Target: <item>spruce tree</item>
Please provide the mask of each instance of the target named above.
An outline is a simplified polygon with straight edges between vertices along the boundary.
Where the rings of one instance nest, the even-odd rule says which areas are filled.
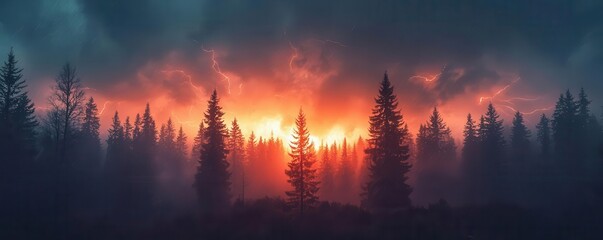
[[[476,200],[479,190],[481,169],[479,158],[479,141],[478,130],[476,123],[473,119],[471,114],[468,114],[466,123],[464,127],[463,135],[464,137],[463,144],[462,157],[463,185],[465,189],[464,194],[467,201],[472,202]],[[481,124],[479,125],[483,126],[483,115],[480,119]]]
[[[578,108],[573,96],[568,89],[564,95],[562,94],[557,101],[553,115],[552,124],[554,147],[556,156],[566,164],[571,165],[575,164],[575,162],[570,164],[567,162],[575,156],[575,150],[574,146],[576,145],[577,137],[576,116],[578,112]]]
[[[230,173],[228,172],[229,164],[226,158],[228,153],[226,142],[228,135],[227,129],[223,119],[224,114],[220,105],[219,107],[219,99],[215,90],[214,90],[208,103],[208,108],[204,115],[206,127],[204,134],[200,157],[194,184],[198,199],[201,212],[205,214],[223,213],[229,208],[231,195],[230,194]]]
[[[411,166],[408,161],[409,157],[409,148],[407,141],[408,132],[405,130],[403,118],[398,107],[397,99],[386,72],[380,86],[379,94],[375,100],[376,104],[369,119],[370,123],[368,145],[366,152],[369,162],[369,179],[365,187],[364,194],[363,206],[371,210],[409,208],[410,206],[410,200],[409,196],[412,191],[411,187],[406,183]]]
[[[354,186],[354,170],[351,161],[351,157],[348,150],[347,140],[344,138],[342,146],[341,155],[341,159],[339,164],[338,175],[338,184],[339,196],[340,202],[349,203],[353,202],[355,194],[355,189],[351,188]]]
[[[129,179],[133,187],[133,191],[128,195],[130,196],[129,203],[131,207],[129,210],[133,214],[139,211],[145,211],[152,207],[154,194],[156,186],[156,172],[155,164],[156,160],[157,134],[156,124],[152,116],[149,103],[147,103],[142,117],[136,117],[139,119],[135,123],[135,134],[138,126],[138,135],[134,140],[132,148],[132,158],[130,162],[131,171],[129,173]],[[144,217],[141,215],[135,215],[135,217]]]
[[[304,209],[315,206],[318,200],[317,192],[319,191],[319,183],[314,165],[316,161],[314,153],[313,144],[310,139],[310,135],[306,125],[306,118],[301,108],[296,119],[296,126],[293,133],[293,139],[290,144],[291,150],[289,154],[292,160],[288,163],[288,168],[285,172],[289,179],[288,180],[292,187],[291,191],[286,191],[288,202],[293,208],[299,209],[300,215],[303,215]]]
[[[186,161],[187,151],[187,137],[183,130],[182,126],[180,126],[176,140],[175,145],[176,143],[176,151],[178,159],[180,159],[180,163]]]
[[[236,117],[232,123],[228,140],[229,159],[231,176],[232,186],[232,192],[237,194],[237,197],[242,200],[244,200],[245,164],[245,158],[244,137],[238,124]]]
[[[202,145],[204,141],[204,129],[205,129],[203,121],[201,121],[198,131],[193,141],[192,151],[191,158],[194,162],[198,161],[200,157]]]
[[[491,102],[488,106],[486,113],[480,121],[479,137],[480,141],[480,162],[481,179],[476,179],[483,184],[482,192],[481,192],[486,201],[499,200],[504,196],[505,176],[506,172],[505,153],[505,140],[503,136],[503,121],[499,120],[499,116]]]
[[[548,160],[550,156],[551,152],[551,137],[550,120],[545,116],[547,115],[543,114],[542,115],[539,122],[536,127],[537,131],[537,139],[540,145],[540,154],[543,159]]]
[[[417,160],[416,166],[418,170],[417,182],[415,188],[415,195],[417,200],[424,202],[434,202],[445,196],[450,187],[446,185],[450,182],[450,176],[449,172],[455,162],[456,156],[456,147],[451,135],[451,131],[446,125],[438,110],[434,107],[432,114],[427,122],[421,126],[417,138]]]
[[[321,186],[320,197],[324,200],[334,200],[335,192],[336,188],[335,187],[335,183],[334,174],[335,170],[333,165],[333,161],[331,159],[331,155],[329,151],[329,145],[324,145],[321,154],[321,167],[320,165],[321,173],[320,171]]]
[[[531,134],[527,127],[526,127],[524,123],[523,116],[518,110],[514,116],[512,124],[511,135],[511,147],[513,154],[514,161],[517,163],[522,163],[528,160],[530,151],[530,143],[529,139]]]
[[[84,108],[84,114],[80,134],[80,158],[79,160],[88,173],[95,171],[100,168],[101,163],[100,159],[101,155],[101,149],[99,133],[100,125],[100,120],[98,114],[98,108],[92,97],[90,97]]]
[[[15,168],[27,161],[32,162],[35,152],[35,129],[38,125],[34,113],[34,105],[28,96],[25,90],[27,86],[22,74],[22,69],[17,66],[18,62],[11,48],[7,58],[0,69],[0,156],[4,157],[0,162],[2,170],[0,174],[10,174],[20,170]]]
[[[129,173],[129,163],[126,154],[126,148],[124,130],[120,120],[118,112],[116,111],[112,119],[112,123],[108,131],[106,157],[104,168],[104,181],[106,186],[108,197],[107,201],[115,213],[123,211],[128,207],[127,205],[128,199],[124,196],[128,196],[131,187],[128,175]]]

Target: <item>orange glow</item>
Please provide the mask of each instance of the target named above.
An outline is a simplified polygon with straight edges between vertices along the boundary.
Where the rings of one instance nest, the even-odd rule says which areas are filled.
[[[216,89],[225,114],[224,119],[228,127],[236,117],[246,139],[253,131],[258,138],[268,139],[272,137],[281,139],[285,148],[289,148],[295,116],[301,106],[306,113],[311,139],[317,149],[322,144],[341,144],[346,137],[349,142],[355,141],[358,137],[367,138],[368,120],[384,69],[359,69],[360,76],[342,74],[342,56],[337,54],[346,50],[347,45],[331,40],[308,39],[310,40],[283,41],[281,48],[270,55],[270,59],[263,64],[270,68],[240,70],[247,64],[234,64],[230,61],[236,54],[229,55],[227,51],[202,47],[196,59],[190,62],[183,62],[180,55],[175,52],[160,60],[150,61],[132,76],[116,82],[108,88],[103,89],[98,86],[87,87],[87,95],[94,97],[98,104],[101,121],[101,137],[105,139],[114,112],[118,111],[123,123],[128,116],[133,123],[136,114],[144,112],[144,106],[148,102],[158,127],[170,118],[188,135],[190,145],[204,116],[210,91]],[[463,76],[464,68],[450,68],[434,65],[412,70],[409,77],[390,68],[390,77],[398,96],[400,109],[412,135],[416,135],[419,125],[426,121],[433,107],[437,106],[456,139],[460,142],[467,112],[477,116],[485,111],[484,101],[491,101],[504,118],[511,118],[514,110],[518,110],[527,115],[550,111],[552,99],[541,96],[533,97],[517,86],[520,79],[513,73],[504,73],[501,81],[506,81],[506,86],[496,82],[466,90],[444,101],[440,101],[436,92],[435,99],[428,99],[427,93],[439,90],[436,83],[447,81],[454,85],[456,76]],[[40,98],[34,100],[41,115],[48,107],[45,100],[50,94],[49,88],[40,88],[34,94]],[[440,79],[444,72],[451,74],[452,78]],[[335,82],[344,75],[345,81]],[[360,74],[367,71],[372,73],[365,75]],[[81,77],[86,85],[86,76]],[[47,86],[53,85],[50,78]],[[426,92],[416,92],[417,88]]]

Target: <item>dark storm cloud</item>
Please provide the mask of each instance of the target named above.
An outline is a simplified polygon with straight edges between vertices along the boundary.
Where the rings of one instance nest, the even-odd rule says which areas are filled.
[[[160,62],[173,52],[180,53],[173,62],[193,69],[198,81],[210,81],[211,69],[205,64],[199,65],[200,47],[213,48],[228,52],[221,60],[221,64],[245,80],[252,77],[263,78],[283,87],[289,86],[289,80],[275,77],[271,64],[274,51],[290,53],[290,44],[303,48],[311,38],[323,44],[329,51],[321,50],[323,64],[338,62],[337,74],[330,76],[319,91],[338,95],[341,84],[352,84],[373,88],[384,70],[389,70],[401,90],[429,106],[469,91],[484,88],[500,81],[498,65],[486,64],[484,59],[496,59],[497,64],[519,71],[519,75],[539,75],[533,72],[554,72],[557,78],[531,80],[523,76],[526,84],[536,85],[548,80],[564,87],[572,86],[567,77],[594,77],[590,69],[601,68],[601,28],[603,24],[602,4],[597,1],[435,1],[431,2],[386,0],[382,1],[275,1],[266,0],[250,1],[108,1],[103,0],[27,1],[3,0],[0,10],[0,43],[4,46],[12,45],[27,53],[23,57],[37,75],[53,75],[61,61],[75,61],[94,88],[104,89],[117,82],[135,78],[138,71],[151,62]],[[407,81],[420,67],[449,65],[451,69],[464,69],[463,75],[452,78],[444,72],[434,91],[427,91],[415,82]],[[584,80],[582,85],[598,85],[595,80]],[[328,68],[315,70],[320,73],[329,72]],[[590,95],[603,95],[598,91]]]

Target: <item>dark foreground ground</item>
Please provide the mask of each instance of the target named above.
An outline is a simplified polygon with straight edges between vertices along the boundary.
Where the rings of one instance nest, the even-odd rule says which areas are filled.
[[[417,208],[384,214],[373,214],[354,206],[322,202],[317,208],[307,211],[302,218],[296,211],[290,210],[281,199],[266,198],[247,203],[244,208],[240,203],[235,205],[230,213],[219,217],[201,217],[195,213],[185,213],[178,216],[158,215],[129,220],[109,218],[89,219],[82,217],[58,229],[50,229],[52,225],[7,229],[7,224],[1,229],[5,234],[2,239],[603,239],[603,219],[600,208],[574,206],[569,210],[551,214],[547,211],[526,210],[515,206],[494,204],[485,206],[452,208],[444,201],[422,208]]]

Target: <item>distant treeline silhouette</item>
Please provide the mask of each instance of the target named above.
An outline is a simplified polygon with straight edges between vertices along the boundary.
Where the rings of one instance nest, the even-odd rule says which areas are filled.
[[[552,116],[542,115],[533,137],[520,112],[515,113],[507,141],[503,122],[493,105],[489,104],[485,113],[476,119],[468,114],[462,143],[456,143],[437,107],[413,139],[403,118],[394,89],[386,73],[381,81],[369,121],[368,137],[337,143],[323,143],[315,147],[309,137],[312,129],[306,125],[305,115],[300,108],[291,142],[285,143],[279,138],[257,139],[254,133],[245,138],[236,119],[227,127],[217,91],[213,91],[198,132],[189,151],[185,132],[170,120],[158,127],[147,104],[142,115],[138,114],[132,119],[115,112],[108,133],[105,153],[99,135],[100,124],[98,107],[92,97],[88,97],[74,67],[68,63],[60,70],[48,100],[51,107],[40,117],[36,117],[35,108],[28,95],[22,71],[12,49],[0,70],[0,205],[1,211],[0,230],[10,238],[86,236],[86,232],[137,232],[159,220],[169,221],[191,215],[217,219],[230,214],[241,214],[241,219],[252,212],[240,212],[245,208],[270,211],[274,218],[267,217],[261,221],[270,222],[282,214],[311,218],[320,212],[339,211],[351,214],[361,222],[371,217],[367,214],[383,215],[404,213],[422,215],[421,206],[429,206],[430,211],[450,211],[448,202],[458,206],[489,206],[493,204],[506,204],[550,211],[570,210],[578,206],[599,209],[603,198],[603,131],[598,118],[590,112],[590,101],[582,88],[576,99],[569,90],[560,96]],[[357,205],[347,208],[333,202]],[[95,238],[112,238],[109,233]]]

